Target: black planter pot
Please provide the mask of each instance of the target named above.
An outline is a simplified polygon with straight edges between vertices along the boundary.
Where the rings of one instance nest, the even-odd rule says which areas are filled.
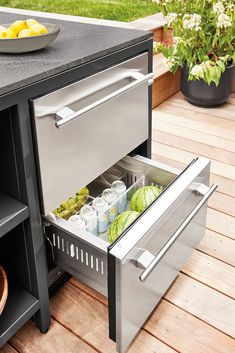
[[[183,66],[181,72],[181,78],[180,87],[182,92],[187,100],[194,105],[202,107],[216,107],[221,105],[225,103],[233,91],[233,81],[235,77],[235,66],[230,64],[222,75],[218,87],[213,83],[209,85],[202,80],[188,81],[188,71],[186,66]]]

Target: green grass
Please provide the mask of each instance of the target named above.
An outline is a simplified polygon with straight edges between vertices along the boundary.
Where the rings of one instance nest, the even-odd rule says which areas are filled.
[[[149,0],[42,0],[38,1],[32,0],[0,0],[0,6],[4,6],[9,7],[32,10],[50,12],[73,15],[114,20],[123,21],[130,21],[156,13],[156,5]]]

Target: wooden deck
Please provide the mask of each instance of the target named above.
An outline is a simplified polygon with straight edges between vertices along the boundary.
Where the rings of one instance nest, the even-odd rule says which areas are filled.
[[[184,267],[173,285],[145,324],[127,353],[171,353],[175,352],[196,353],[235,353],[235,347],[235,93],[227,104],[219,109],[204,109],[191,106],[183,99],[182,94],[178,93],[153,111],[153,158],[177,167],[182,167],[198,154],[212,159],[212,169],[211,181],[219,184],[218,190],[209,203],[207,227],[205,236]],[[72,278],[51,300],[52,326],[48,333],[44,335],[39,333],[32,322],[27,323],[10,342],[1,349],[1,353],[14,353],[18,351],[24,353],[92,353],[96,352],[109,353],[115,352],[115,344],[108,339],[107,308],[107,299]]]

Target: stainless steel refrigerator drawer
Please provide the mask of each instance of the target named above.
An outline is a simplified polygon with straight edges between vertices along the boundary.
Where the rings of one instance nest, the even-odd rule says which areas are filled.
[[[105,240],[79,229],[71,223],[63,219],[49,220],[50,225],[47,229],[46,233],[52,247],[55,263],[84,282],[107,296],[109,304],[109,326],[110,338],[116,342],[118,352],[124,352],[131,341],[177,275],[182,266],[204,234],[206,215],[207,200],[216,188],[216,184],[209,188],[209,177],[210,161],[203,158],[197,158],[182,172],[137,155],[135,158],[125,157],[89,186],[90,190],[96,190],[97,193],[117,178],[124,177],[127,184],[131,184],[143,175],[146,184],[154,183],[163,186],[163,191],[160,195],[122,235],[111,245]]]
[[[40,180],[43,202],[43,214],[46,215],[60,203],[78,190],[92,181],[104,171],[148,139],[148,119],[149,99],[148,84],[152,74],[148,74],[148,54],[144,53],[101,72],[39,98],[32,100],[33,122],[35,132],[40,174]]]

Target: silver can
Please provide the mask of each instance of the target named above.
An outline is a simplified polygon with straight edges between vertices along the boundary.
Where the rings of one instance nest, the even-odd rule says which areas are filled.
[[[102,196],[107,202],[109,206],[108,211],[109,218],[109,222],[111,222],[114,220],[118,213],[118,206],[116,201],[117,201],[118,196],[116,192],[110,188],[108,188],[103,191]]]
[[[73,223],[81,229],[85,229],[86,227],[86,223],[82,216],[76,214],[76,215],[71,216],[69,219],[69,221]]]
[[[107,231],[109,226],[108,204],[108,202],[102,197],[96,197],[98,198],[94,199],[92,204],[98,215],[98,233],[103,233]]]
[[[126,185],[123,181],[119,180],[112,182],[111,188],[117,193],[118,197],[118,213],[121,213],[125,211],[127,207],[127,196],[126,189],[127,189]]]
[[[85,221],[86,225],[86,230],[91,233],[95,235],[97,235],[98,231],[97,226],[97,214],[94,208],[90,205],[86,205],[82,207],[80,211],[80,214]]]

